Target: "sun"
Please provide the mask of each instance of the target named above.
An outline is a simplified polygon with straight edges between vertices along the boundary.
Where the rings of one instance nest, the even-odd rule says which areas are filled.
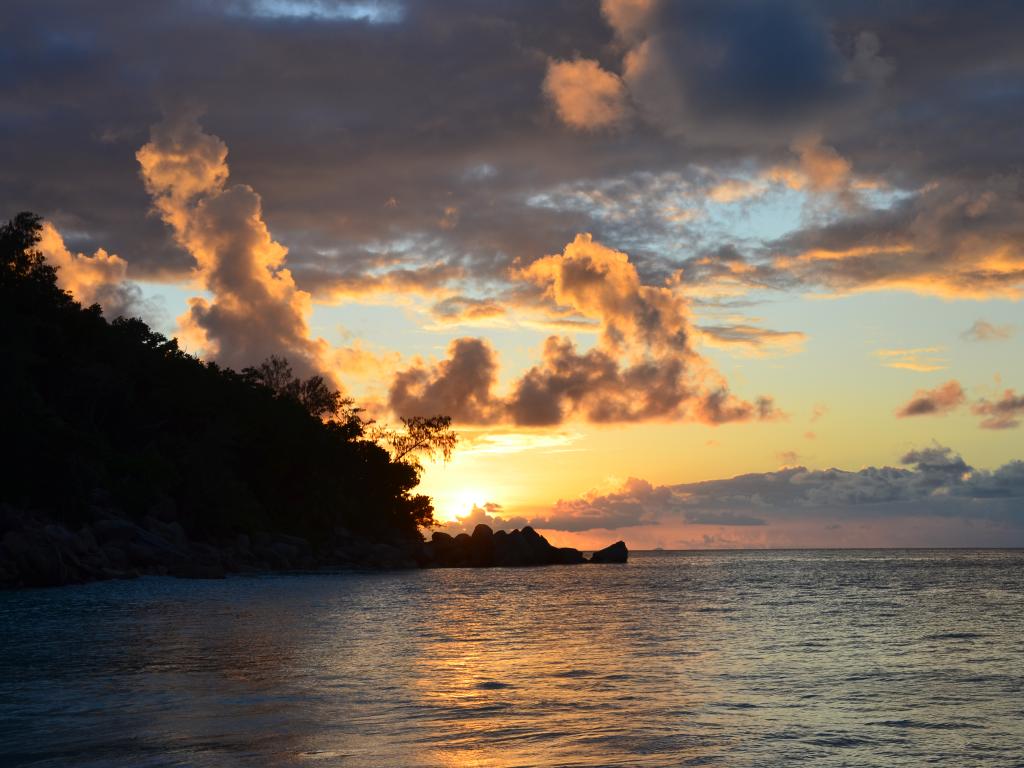
[[[435,505],[439,518],[453,523],[457,518],[467,516],[475,506],[483,506],[488,500],[486,492],[479,488],[471,487],[464,487],[453,490],[450,494],[446,494],[441,498],[435,498]]]

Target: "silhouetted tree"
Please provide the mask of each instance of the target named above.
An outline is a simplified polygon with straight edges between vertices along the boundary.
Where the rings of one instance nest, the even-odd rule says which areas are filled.
[[[84,308],[56,285],[56,270],[38,252],[41,218],[26,212],[0,227],[0,356],[5,366],[0,381],[0,443],[6,458],[0,465],[0,501],[26,511],[37,510],[70,523],[92,519],[108,505],[139,519],[169,508],[191,534],[216,536],[263,531],[293,533],[318,542],[338,526],[380,537],[419,536],[417,527],[433,523],[430,498],[412,493],[418,482],[418,455],[449,454],[455,440],[447,420],[413,420],[384,447],[365,437],[359,409],[319,377],[297,378],[284,358],[273,358],[240,374],[190,355],[138,318],[120,318],[108,324],[97,306]]]
[[[371,438],[389,448],[393,461],[410,464],[418,473],[423,469],[419,458],[432,459],[440,455],[447,463],[459,439],[451,426],[451,417],[439,416],[430,417],[402,417],[403,430],[381,428],[371,433]]]
[[[363,435],[363,422],[359,416],[361,409],[355,407],[353,399],[343,397],[339,391],[331,389],[322,376],[316,375],[304,380],[294,375],[287,358],[272,355],[257,366],[244,368],[241,375],[251,383],[266,387],[279,397],[291,399],[301,404],[310,415],[322,419],[330,419],[346,426],[350,431],[353,438]]]

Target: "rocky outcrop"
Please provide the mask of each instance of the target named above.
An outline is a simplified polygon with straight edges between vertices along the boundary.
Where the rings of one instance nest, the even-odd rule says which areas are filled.
[[[73,526],[0,505],[0,587],[54,586],[144,575],[169,575],[187,578],[216,579],[233,572],[416,568],[421,541],[417,539],[380,540],[356,535],[340,527],[316,549],[307,539],[283,534],[258,533],[216,538],[190,537],[178,522],[151,514],[136,522],[107,509],[91,522]]]
[[[444,532],[435,532],[429,542],[423,546],[419,564],[425,567],[509,567],[582,564],[588,562],[579,550],[572,548],[556,548],[530,526],[508,532],[500,530],[496,532],[482,524],[475,527],[472,535],[462,533],[454,537]],[[624,552],[625,546],[621,541],[602,552],[614,549],[617,557],[619,544]],[[625,562],[625,554],[620,559],[594,560],[590,562]]]
[[[530,526],[508,532],[478,525],[471,535],[435,532],[428,543],[412,538],[383,540],[364,537],[337,527],[330,538],[315,545],[303,538],[283,534],[241,533],[219,538],[198,538],[187,533],[170,511],[157,509],[140,521],[128,519],[111,510],[102,510],[92,522],[74,526],[0,505],[0,587],[54,586],[144,575],[170,575],[184,578],[219,579],[230,573],[281,571],[315,571],[351,569],[394,569],[424,567],[508,567],[626,562],[628,553],[622,541],[594,554],[589,562],[578,549],[554,547]]]
[[[590,562],[595,563],[626,563],[628,559],[628,550],[625,543],[621,540],[601,550],[594,552],[591,557]]]

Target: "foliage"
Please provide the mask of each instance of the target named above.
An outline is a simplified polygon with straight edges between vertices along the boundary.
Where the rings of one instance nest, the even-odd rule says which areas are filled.
[[[56,272],[38,253],[40,218],[24,212],[0,229],[0,354],[6,363],[0,381],[5,461],[0,464],[0,503],[44,511],[72,524],[100,516],[106,504],[138,518],[167,509],[192,533],[218,536],[260,531],[291,533],[319,542],[338,526],[380,537],[419,536],[417,527],[433,524],[431,499],[413,493],[420,467],[413,457],[439,451],[447,456],[455,442],[448,419],[408,419],[405,432],[388,443],[395,456],[367,437],[357,408],[317,376],[303,380],[294,376],[286,360],[276,357],[240,373],[198,360],[136,318],[105,321],[98,306],[84,308],[56,285]]]
[[[278,397],[298,401],[311,416],[342,424],[352,439],[364,436],[364,424],[359,415],[361,409],[355,407],[353,399],[343,397],[340,392],[330,389],[322,376],[316,375],[304,380],[293,375],[292,369],[286,358],[273,355],[257,366],[244,368],[241,375],[250,383],[268,388]]]
[[[448,462],[457,443],[458,437],[451,427],[451,418],[446,416],[401,418],[403,430],[383,428],[372,429],[371,435],[375,442],[383,444],[389,449],[393,461],[405,463],[414,468],[418,473],[422,471],[421,459],[433,459],[439,456]]]

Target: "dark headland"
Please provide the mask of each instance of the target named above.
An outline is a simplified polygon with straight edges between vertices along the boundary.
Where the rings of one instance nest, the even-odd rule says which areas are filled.
[[[144,575],[168,575],[189,578],[222,578],[231,573],[296,572],[318,572],[359,569],[384,569],[517,567],[595,563],[626,563],[629,553],[622,541],[594,553],[589,560],[577,549],[555,547],[529,526],[506,533],[479,524],[471,535],[434,532],[429,543],[414,537],[387,540],[356,535],[340,527],[328,541],[312,542],[301,537],[278,533],[237,534],[230,539],[202,540],[191,538],[173,515],[147,515],[140,523],[110,514],[76,529],[4,506],[0,511],[0,525],[4,531],[0,545],[0,587],[54,586]]]
[[[558,564],[587,562],[577,550],[555,548],[529,527],[507,533],[479,526],[472,536],[422,538],[421,530],[436,526],[431,499],[415,492],[421,468],[417,457],[449,452],[456,439],[445,416],[406,418],[402,430],[381,431],[361,418],[360,410],[318,376],[296,377],[284,359],[274,358],[239,372],[194,357],[135,317],[107,320],[98,305],[83,307],[58,286],[56,270],[39,253],[41,219],[25,212],[0,228],[0,399],[4,459],[0,464],[0,587],[49,586],[147,574],[216,578],[232,572]],[[625,561],[622,543],[596,554],[591,562]]]

